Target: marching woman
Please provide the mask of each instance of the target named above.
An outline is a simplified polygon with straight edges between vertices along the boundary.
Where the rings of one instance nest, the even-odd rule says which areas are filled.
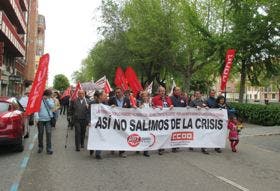
[[[142,91],[141,95],[140,93],[140,98],[141,98],[139,102],[139,108],[148,108],[152,107],[150,100],[150,97],[148,92],[146,91]],[[143,155],[146,157],[150,157],[149,153],[148,151],[144,151]]]

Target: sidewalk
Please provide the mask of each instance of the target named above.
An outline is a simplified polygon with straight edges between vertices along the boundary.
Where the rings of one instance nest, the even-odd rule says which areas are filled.
[[[263,126],[252,124],[244,123],[244,127],[246,127],[242,130],[240,138],[241,137],[259,136],[279,135],[280,135],[280,126]]]

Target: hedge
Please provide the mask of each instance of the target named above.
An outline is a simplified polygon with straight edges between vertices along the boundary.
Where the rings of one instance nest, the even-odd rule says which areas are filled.
[[[280,106],[275,104],[273,105],[250,104],[248,104],[242,103],[229,103],[230,107],[235,109],[237,113],[238,117],[239,117],[245,121],[250,123],[267,126],[280,125]]]

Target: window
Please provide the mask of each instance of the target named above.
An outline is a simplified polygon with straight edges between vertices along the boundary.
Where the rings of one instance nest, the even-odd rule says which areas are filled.
[[[272,99],[276,99],[276,94],[274,92],[272,95]]]
[[[8,103],[4,102],[0,102],[0,113],[5,112],[7,112],[9,110],[9,106],[10,106]]]

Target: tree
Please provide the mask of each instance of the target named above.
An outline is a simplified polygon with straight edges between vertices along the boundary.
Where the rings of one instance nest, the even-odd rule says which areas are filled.
[[[53,83],[53,88],[57,90],[62,91],[68,88],[70,85],[68,78],[65,75],[61,74],[57,74],[59,75],[55,75]]]
[[[279,60],[279,53],[280,55],[279,47],[280,43],[279,32],[280,28],[279,24],[280,20],[278,15],[279,11],[279,1],[275,0],[271,1],[257,0],[259,1],[243,1],[231,0],[230,10],[231,9],[230,19],[233,24],[232,26],[232,30],[229,34],[231,44],[237,51],[235,63],[239,69],[241,78],[240,85],[239,102],[243,102],[243,97],[245,90],[246,77],[250,81],[252,85],[260,85],[260,76],[264,76],[268,78],[278,73],[279,69],[279,61],[275,62],[275,60]]]

